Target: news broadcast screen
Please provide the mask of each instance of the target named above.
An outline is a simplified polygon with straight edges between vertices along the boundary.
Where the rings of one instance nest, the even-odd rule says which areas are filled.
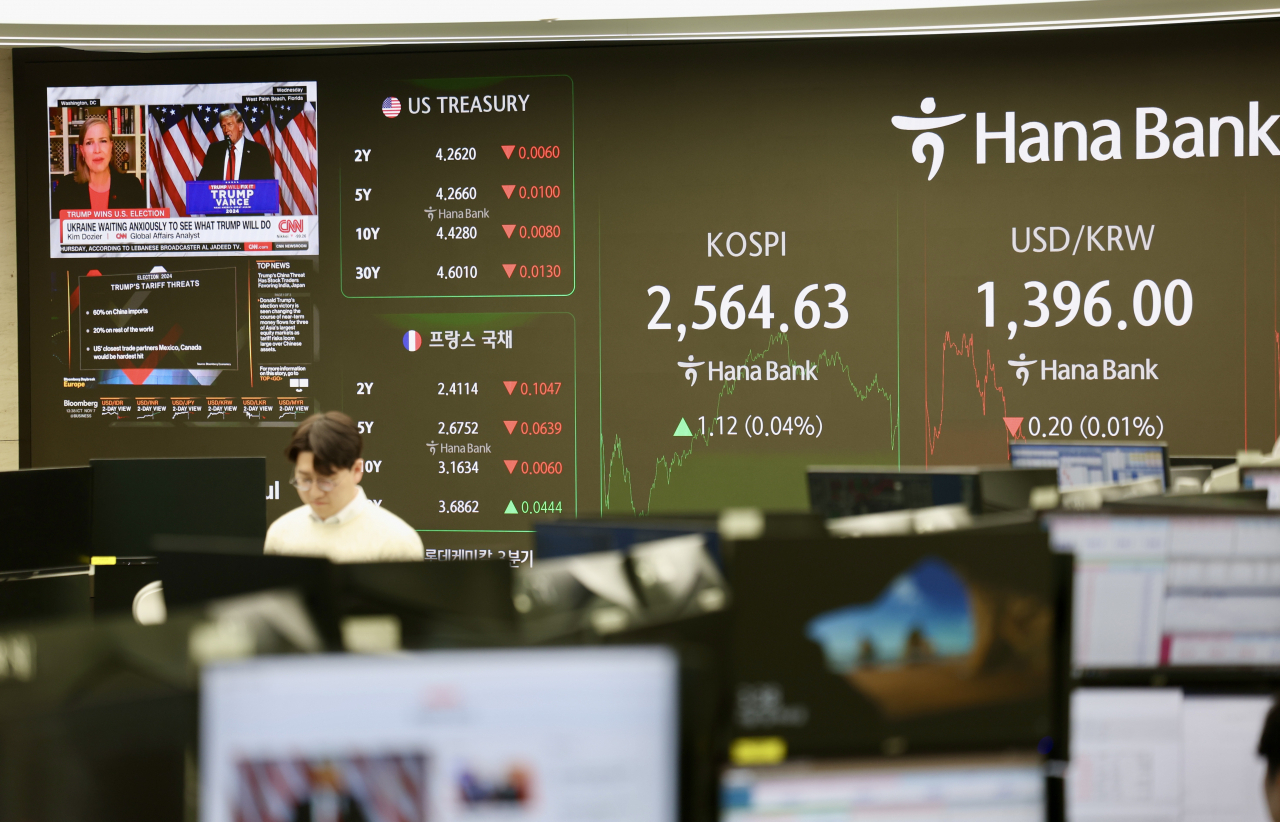
[[[289,255],[318,254],[319,182],[316,82],[275,81],[257,83],[47,88],[49,146],[50,256],[76,258],[141,255],[225,255],[268,252]]]

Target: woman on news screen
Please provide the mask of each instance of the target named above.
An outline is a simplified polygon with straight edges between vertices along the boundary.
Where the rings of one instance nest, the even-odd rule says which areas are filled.
[[[52,195],[51,218],[57,218],[61,210],[145,208],[146,204],[144,191],[136,176],[116,170],[112,162],[113,146],[111,127],[106,120],[98,117],[88,117],[80,127],[75,174],[62,177]]]

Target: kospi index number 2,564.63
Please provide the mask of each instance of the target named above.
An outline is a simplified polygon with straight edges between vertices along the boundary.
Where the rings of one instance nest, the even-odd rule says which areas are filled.
[[[574,292],[574,194],[572,82],[565,76],[413,82],[405,85],[404,104],[370,108],[348,154],[342,182],[341,265],[343,292],[348,297],[562,296]]]
[[[683,342],[690,328],[699,331],[711,329],[717,325],[729,330],[741,329],[749,321],[758,321],[761,329],[774,329],[773,288],[769,283],[759,286],[748,308],[744,301],[748,295],[743,284],[727,287],[716,303],[718,285],[698,285],[693,287],[694,319],[688,324],[678,321],[675,328],[679,341]],[[815,283],[798,287],[790,316],[798,328],[809,330],[820,326],[829,329],[843,328],[850,317],[845,302],[847,295],[845,287],[838,283]],[[648,330],[672,330],[672,324],[667,314],[672,305],[671,289],[663,285],[654,285],[647,290],[648,295],[661,301],[647,326]],[[790,329],[790,324],[784,319],[775,328],[784,333]],[[673,310],[677,317],[687,316],[680,306]],[[824,301],[826,306],[825,315],[821,305]],[[823,300],[818,294],[824,294],[827,299]]]

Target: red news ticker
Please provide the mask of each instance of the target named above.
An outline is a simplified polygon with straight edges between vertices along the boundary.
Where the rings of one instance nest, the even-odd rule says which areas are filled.
[[[157,209],[115,209],[95,210],[89,209],[59,210],[59,219],[64,220],[105,219],[168,219],[171,215],[171,210],[167,208]]]

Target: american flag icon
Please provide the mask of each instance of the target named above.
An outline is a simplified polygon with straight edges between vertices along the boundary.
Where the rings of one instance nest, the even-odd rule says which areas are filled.
[[[398,116],[401,110],[401,104],[397,97],[388,97],[383,102],[382,107],[382,111],[387,118],[394,118]]]

